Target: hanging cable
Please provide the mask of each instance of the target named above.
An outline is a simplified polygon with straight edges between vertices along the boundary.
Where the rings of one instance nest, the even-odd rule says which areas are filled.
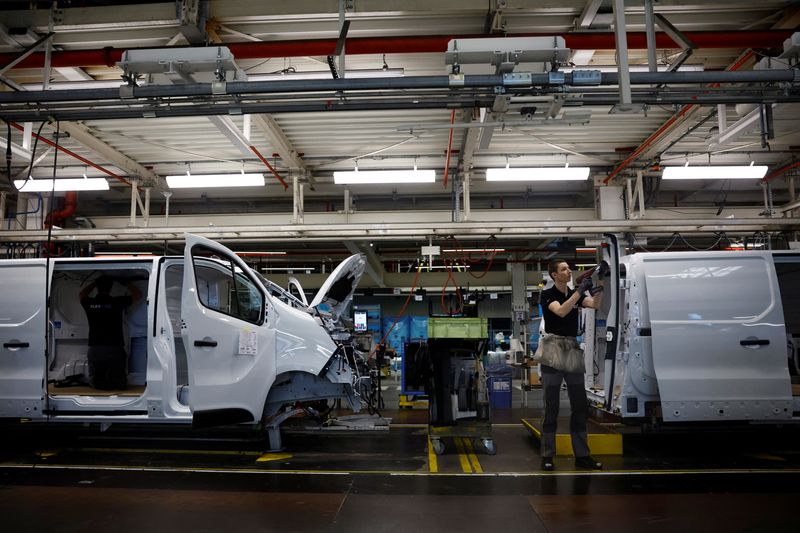
[[[13,181],[11,175],[12,150],[11,147],[11,128],[10,124],[6,121],[7,129],[7,136],[6,157],[7,177],[9,184],[13,185]]]

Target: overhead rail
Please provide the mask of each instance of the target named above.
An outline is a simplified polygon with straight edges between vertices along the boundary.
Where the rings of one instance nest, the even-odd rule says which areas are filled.
[[[593,236],[603,233],[633,233],[643,236],[668,236],[675,233],[688,234],[717,234],[723,232],[732,234],[795,231],[800,230],[800,220],[792,218],[756,218],[752,219],[682,220],[645,219],[627,220],[589,220],[527,221],[423,223],[419,222],[394,222],[374,224],[307,224],[299,227],[295,225],[209,226],[170,228],[124,228],[102,229],[98,228],[54,229],[49,240],[67,242],[105,241],[119,243],[167,242],[172,243],[183,242],[185,233],[192,233],[223,242],[283,242],[294,240],[321,242],[327,241],[358,240],[381,241],[454,237],[461,240],[476,236],[488,237],[493,236],[499,240],[510,238],[565,235],[576,236]],[[31,243],[48,241],[48,232],[44,230],[12,230],[0,232],[0,243]]]
[[[571,105],[613,105],[619,101],[614,91],[604,90],[602,86],[617,86],[618,74],[586,70],[567,73],[557,72],[538,74],[516,72],[498,75],[425,76],[397,78],[271,81],[194,83],[182,85],[156,85],[52,91],[0,92],[0,119],[20,121],[34,121],[54,119],[76,121],[81,120],[301,112],[462,108],[491,107],[498,88],[509,94],[522,95],[564,93],[578,97]],[[631,84],[647,86],[633,88],[633,102],[658,104],[681,103],[706,104],[749,102],[800,102],[800,69],[770,69],[749,71],[630,73]],[[700,84],[750,84],[750,87],[696,88],[674,86]]]
[[[501,75],[465,75],[457,78],[449,76],[411,76],[399,78],[349,78],[310,80],[264,81],[237,81],[222,83],[189,83],[181,85],[163,85],[125,86],[124,94],[117,88],[103,88],[8,92],[0,93],[0,103],[63,102],[113,100],[124,100],[128,102],[135,99],[150,98],[193,97],[233,95],[359,91],[505,87],[511,89],[556,86],[616,86],[619,82],[619,74],[586,69],[569,72],[529,73],[518,72]],[[631,72],[631,85],[658,85],[768,83],[800,83],[800,69],[770,69],[747,71],[657,72]]]

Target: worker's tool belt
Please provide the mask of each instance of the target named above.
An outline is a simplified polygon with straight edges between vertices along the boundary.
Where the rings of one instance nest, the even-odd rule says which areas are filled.
[[[540,335],[538,347],[534,355],[534,360],[542,364],[567,373],[584,373],[585,369],[584,354],[579,345],[575,337],[567,337],[546,333]]]

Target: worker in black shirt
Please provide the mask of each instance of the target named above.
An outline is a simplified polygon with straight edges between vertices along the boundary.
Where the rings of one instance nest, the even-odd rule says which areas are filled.
[[[127,355],[124,344],[123,323],[123,313],[127,307],[142,297],[141,291],[131,283],[126,283],[130,294],[123,296],[110,296],[114,282],[110,277],[101,276],[80,291],[80,302],[86,313],[89,325],[88,354],[89,367],[92,385],[99,390],[123,390],[127,388]],[[96,287],[98,293],[93,297],[88,296]]]
[[[554,470],[553,458],[555,453],[557,423],[562,379],[566,383],[571,410],[570,425],[570,434],[577,467],[600,470],[602,465],[590,456],[587,432],[588,404],[584,381],[584,371],[567,371],[546,365],[544,361],[559,361],[559,357],[549,357],[545,354],[541,367],[545,412],[542,428],[542,469],[548,471]],[[583,368],[582,354],[577,343],[579,307],[598,309],[602,295],[601,290],[594,296],[584,294],[592,287],[591,278],[587,276],[579,285],[576,291],[567,287],[572,278],[572,272],[567,262],[563,260],[554,260],[548,264],[548,273],[554,282],[554,286],[542,292],[540,301],[542,307],[545,333],[551,335],[550,339],[542,345],[544,350],[558,350],[573,351],[569,354],[573,359],[580,354],[580,368]]]

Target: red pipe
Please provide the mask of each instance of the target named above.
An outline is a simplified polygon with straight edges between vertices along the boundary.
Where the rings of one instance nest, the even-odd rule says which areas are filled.
[[[51,211],[45,219],[44,226],[47,227],[58,221],[62,221],[75,213],[77,206],[77,192],[73,191],[69,191],[65,193],[65,203],[63,209],[56,211]]]
[[[35,133],[31,133],[33,137],[37,138],[42,142],[56,148],[61,151],[85,164],[90,166],[124,183],[129,186],[131,186],[130,182],[122,177],[67,149]],[[8,122],[11,126],[23,132],[25,128],[14,122]]]
[[[450,39],[486,38],[486,35],[465,35],[348,38],[346,44],[348,54],[417,53],[445,52]],[[245,59],[333,55],[338,39],[321,39],[234,43],[225,44],[237,60]],[[688,32],[683,34],[699,48],[735,48],[782,49],[782,42],[792,34],[793,30],[766,30],[768,31]],[[108,47],[100,49],[52,51],[52,67],[68,67],[113,66],[121,60],[123,49]],[[616,49],[614,32],[556,33],[564,39],[568,48],[575,50]],[[44,64],[44,52],[35,52],[17,64],[14,68],[41,68]],[[628,32],[627,39],[629,49],[647,49],[646,34],[642,32]],[[659,48],[682,48],[664,33],[657,33],[656,44]],[[19,56],[15,53],[2,53],[0,57],[0,65],[9,64]],[[532,33],[509,34],[509,37],[521,37],[554,36],[554,34]],[[177,46],[163,49],[173,51]]]
[[[454,129],[452,126],[454,124],[456,111],[452,109],[451,113],[451,117],[450,121],[451,127],[449,133],[449,137],[447,149],[446,154],[446,159],[444,171],[443,186],[445,188],[447,187],[449,168],[451,158],[453,137],[454,133]]]
[[[285,191],[288,189],[288,185],[281,177],[265,158],[261,154],[256,147],[251,145],[250,148],[254,153],[267,167],[270,171],[280,182],[284,187]]]
[[[787,165],[779,169],[764,177],[761,181],[763,183],[769,182],[771,180],[783,174],[796,167],[800,166],[800,161]]]

